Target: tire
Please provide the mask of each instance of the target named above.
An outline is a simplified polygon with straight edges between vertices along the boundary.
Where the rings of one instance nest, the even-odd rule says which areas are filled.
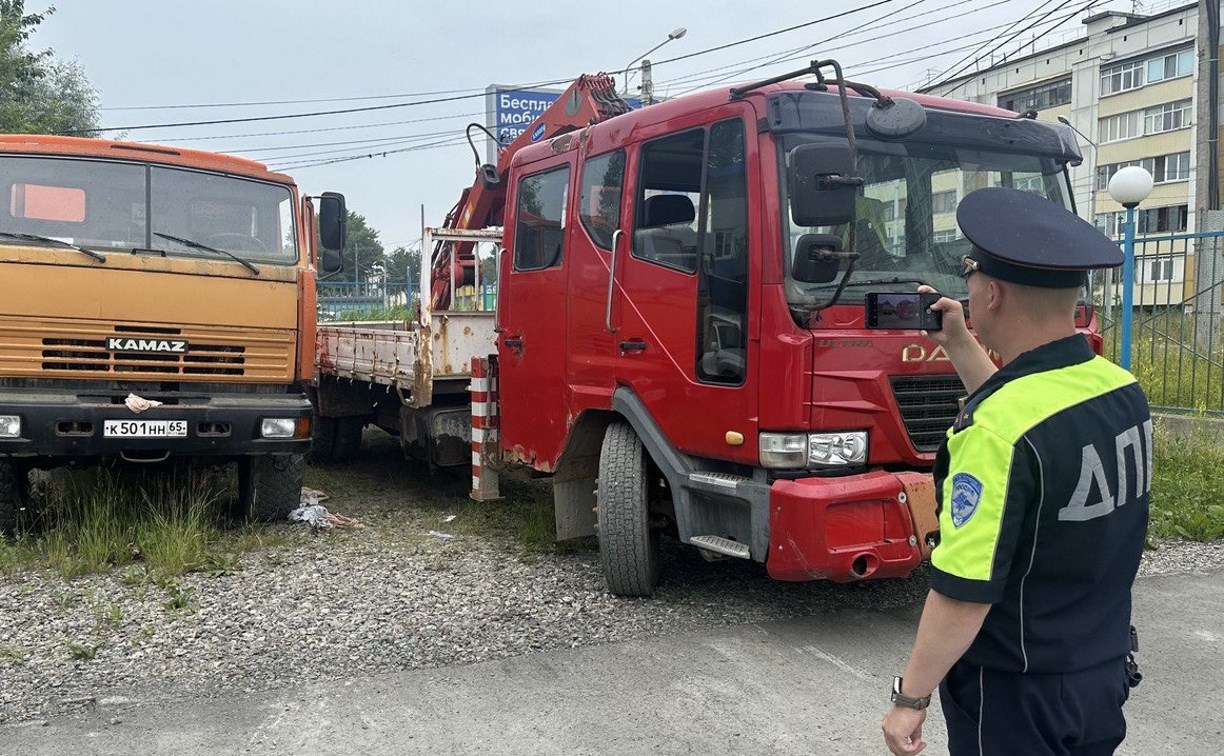
[[[614,595],[630,597],[651,596],[658,582],[660,569],[659,531],[651,528],[648,495],[647,460],[641,442],[627,423],[618,422],[608,426],[604,437],[599,461],[598,484],[598,537],[601,565],[609,591]]]
[[[335,463],[346,463],[354,459],[360,452],[363,431],[366,424],[366,418],[362,416],[350,416],[336,419],[335,445],[332,454],[331,461]]]
[[[0,537],[15,534],[19,513],[27,507],[29,491],[28,471],[24,467],[10,459],[0,458]]]
[[[305,466],[304,454],[288,455],[264,455],[244,458],[238,462],[238,499],[232,515],[237,521],[271,522],[287,520],[288,513],[300,506]]]
[[[306,459],[314,466],[321,466],[329,464],[333,461],[333,456],[336,443],[338,418],[332,417],[315,416],[312,427],[312,443]]]

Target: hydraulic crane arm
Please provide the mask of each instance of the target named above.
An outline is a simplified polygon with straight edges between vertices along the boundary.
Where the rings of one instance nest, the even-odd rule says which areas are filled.
[[[600,73],[581,76],[573,83],[511,143],[500,148],[496,166],[478,164],[476,180],[472,186],[464,190],[458,203],[447,216],[444,227],[457,229],[476,229],[503,225],[505,200],[508,187],[507,174],[513,156],[524,147],[600,122],[630,111],[631,107],[617,94],[613,77]],[[475,283],[475,259],[471,243],[439,241],[432,253],[433,270],[431,296],[433,310],[444,310],[450,308],[451,274],[455,276],[456,286]]]

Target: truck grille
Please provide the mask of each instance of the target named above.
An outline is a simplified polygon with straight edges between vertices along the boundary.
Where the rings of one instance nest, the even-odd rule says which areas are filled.
[[[915,376],[893,377],[891,381],[895,400],[907,432],[915,448],[922,452],[933,452],[938,449],[948,429],[953,423],[959,411],[959,402],[966,394],[963,384],[956,375]]]
[[[49,372],[155,373],[161,375],[215,375],[244,376],[244,347],[239,345],[193,344],[188,354],[164,354],[140,352],[107,351],[105,340],[43,338],[43,370]],[[164,338],[163,332],[151,336]]]
[[[295,373],[295,334],[291,331],[209,326],[128,325],[98,322],[0,319],[0,375],[15,378],[40,378],[65,380],[156,381],[235,381],[280,384],[293,380]],[[108,338],[119,337],[141,341],[187,341],[186,352],[108,350]]]

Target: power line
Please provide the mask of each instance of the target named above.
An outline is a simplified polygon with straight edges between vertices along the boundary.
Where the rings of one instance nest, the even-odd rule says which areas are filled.
[[[163,139],[179,142],[216,140],[225,139],[242,139],[269,136],[275,136],[317,133],[333,131],[354,130],[445,120],[483,116],[483,112],[452,115],[375,123],[293,130],[237,134],[201,136],[191,137],[164,137]],[[149,137],[149,141],[157,141],[158,137]]]
[[[337,102],[346,102],[385,99],[399,99],[409,97],[419,97],[473,92],[478,91],[474,88],[380,95],[282,100],[248,101],[213,103],[101,107],[100,111],[130,111],[216,108],[221,107],[240,107]]]
[[[306,168],[328,165],[362,159],[380,157],[407,152],[420,151],[456,146],[464,146],[465,138],[461,137],[452,141],[442,140],[436,143],[384,151],[379,151],[365,154],[355,155],[327,160],[285,165],[277,165],[272,168],[277,171],[298,170]]]
[[[781,54],[782,57],[774,57],[769,62],[743,69],[731,74],[720,74],[713,78],[708,77],[696,78],[689,77],[688,82],[702,82],[696,87],[685,90],[682,94],[729,79],[738,77],[768,65],[801,59],[806,56],[792,55],[853,34],[855,29],[845,34],[840,34],[800,48],[796,48]],[[883,35],[875,36],[868,40],[835,46],[831,49],[840,51],[872,42],[909,33],[916,30],[947,22],[946,18],[936,20]],[[974,2],[978,0],[962,0],[953,4],[887,24],[879,26],[887,26],[906,21],[935,12],[949,9],[967,2]],[[995,0],[997,1],[974,9],[962,15],[966,16],[979,11],[1005,4],[1009,0]],[[1003,24],[974,32],[968,35],[960,35],[960,39],[1000,28]],[[660,87],[677,82],[663,82]],[[928,46],[940,43],[927,43]]]
[[[962,73],[973,67],[984,58],[993,54],[1020,35],[1043,23],[1048,17],[1070,5],[1076,0],[1065,0],[1060,4],[1044,14],[1028,26],[1016,32],[986,53],[980,55],[972,61],[958,69],[954,72],[941,78],[941,83],[946,83],[956,78]],[[1044,36],[1062,24],[1102,1],[1100,0],[1089,0],[1070,15],[1043,32],[1041,36]]]
[[[1030,12],[1008,25],[1006,30],[997,35],[991,39],[982,43],[978,49],[954,63],[945,70],[944,72],[957,68],[967,61],[971,61],[991,44],[1015,27],[1023,23],[1027,20],[1032,17],[1053,0],[1043,0],[1040,4]],[[938,80],[945,78],[943,73],[942,73],[927,86],[934,86]]]
[[[463,100],[486,96],[484,91],[476,93],[399,103],[352,108],[252,117],[154,124],[140,124],[126,126],[68,130],[59,133],[70,135],[84,135],[110,131],[135,131],[156,128],[172,128],[281,120],[378,111]],[[702,55],[785,33],[816,24],[841,18],[894,2],[896,0],[878,0],[874,3],[764,34],[709,48],[654,64],[661,65]],[[516,85],[521,88],[539,87],[571,83],[573,79],[567,78],[550,81]]]

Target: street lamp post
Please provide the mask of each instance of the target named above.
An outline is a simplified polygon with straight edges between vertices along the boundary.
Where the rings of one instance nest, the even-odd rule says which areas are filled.
[[[1153,176],[1146,170],[1137,166],[1128,166],[1117,171],[1109,182],[1108,191],[1111,197],[1126,209],[1124,244],[1122,319],[1120,365],[1127,370],[1131,369],[1131,350],[1135,256],[1134,247],[1135,225],[1135,209],[1151,192],[1153,185]]]
[[[687,29],[683,27],[678,27],[668,34],[667,38],[644,53],[636,57],[625,66],[624,89],[626,95],[628,93],[630,74],[633,66],[636,62],[645,58],[669,42],[681,38],[687,33]],[[648,78],[650,70],[649,65],[644,65],[643,70],[643,75]],[[644,104],[651,104],[649,103],[644,100]]]

